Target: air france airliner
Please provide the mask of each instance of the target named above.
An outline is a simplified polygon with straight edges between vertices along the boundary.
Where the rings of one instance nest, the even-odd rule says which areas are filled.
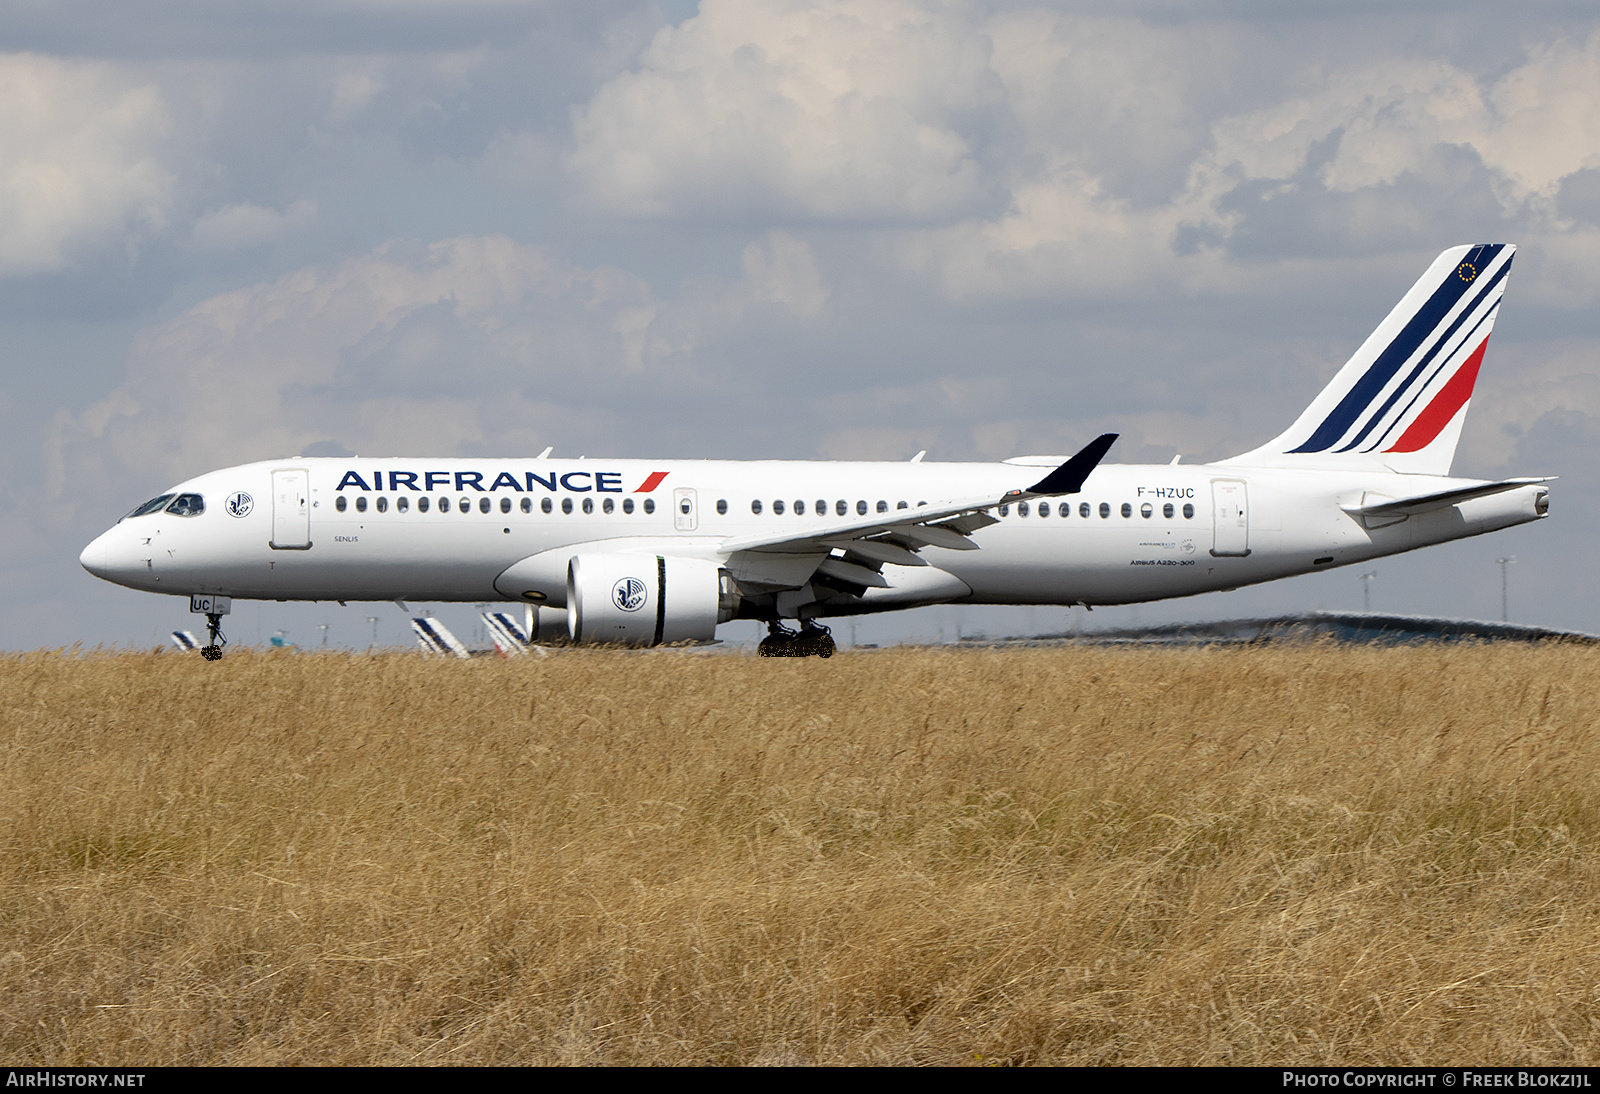
[[[828,655],[835,648],[821,619],[939,604],[1112,605],[1188,596],[1347,565],[1545,518],[1549,477],[1481,481],[1450,477],[1450,467],[1513,257],[1512,245],[1483,243],[1444,251],[1296,421],[1282,434],[1242,455],[1209,464],[1123,465],[1101,463],[1116,435],[1105,434],[1072,457],[1023,456],[996,463],[707,461],[530,459],[288,458],[229,467],[176,484],[130,512],[81,552],[90,574],[132,588],[187,597],[210,624],[209,659],[221,656],[220,621],[234,599],[513,602],[526,606],[527,638],[644,646],[713,640],[719,623],[748,618],[767,623],[763,655]]]

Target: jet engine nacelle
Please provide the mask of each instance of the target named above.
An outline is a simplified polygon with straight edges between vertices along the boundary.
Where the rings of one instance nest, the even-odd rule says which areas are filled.
[[[718,624],[733,618],[740,600],[732,578],[713,561],[669,556],[595,553],[575,555],[569,562],[567,581],[567,619],[569,634],[574,641],[648,646],[681,641],[710,641]]]

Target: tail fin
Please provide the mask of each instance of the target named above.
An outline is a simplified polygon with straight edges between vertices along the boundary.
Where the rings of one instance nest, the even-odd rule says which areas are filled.
[[[1502,297],[1515,248],[1507,243],[1456,246],[1442,253],[1289,429],[1261,447],[1223,463],[1250,465],[1318,467],[1368,466],[1415,474],[1447,475],[1485,348]]]

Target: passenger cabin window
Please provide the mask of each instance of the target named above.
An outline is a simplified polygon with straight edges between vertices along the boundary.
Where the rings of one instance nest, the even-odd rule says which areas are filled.
[[[1050,503],[1046,502],[1042,502],[1039,506],[1039,517],[1044,518],[1049,517],[1051,508]]]
[[[131,517],[138,517],[155,513],[167,505],[173,498],[174,494],[163,494],[143,504],[127,515]]]
[[[1103,502],[1099,504],[1098,511],[1101,519],[1108,519],[1111,514],[1111,508],[1109,503]]]
[[[395,503],[397,512],[404,513],[408,511],[409,507],[409,501],[403,494],[397,498]]]
[[[818,499],[815,504],[814,512],[818,517],[827,516],[828,507],[827,502],[822,499]]]
[[[622,503],[622,510],[624,514],[632,514],[634,510],[634,502],[632,498],[625,498]]]
[[[532,499],[524,496],[520,501],[520,511],[525,514],[530,514],[533,509]]]
[[[909,507],[908,502],[904,500],[900,500],[895,507],[898,509],[906,509]]]
[[[653,514],[655,510],[655,505],[654,500],[650,498],[646,498],[642,503],[643,511],[646,515]]]
[[[1140,513],[1143,518],[1148,519],[1152,517],[1153,513],[1153,507],[1149,502],[1141,504]]]
[[[375,507],[378,512],[382,513],[388,511],[388,501],[386,496],[379,495],[375,501]]]
[[[553,502],[551,498],[546,497],[541,500],[540,507],[543,514],[550,514],[553,510]]]
[[[428,513],[430,506],[430,500],[426,495],[417,499],[417,510],[422,513]]]
[[[1173,504],[1169,502],[1164,504],[1162,511],[1164,518],[1169,519],[1173,518],[1175,511]]]
[[[586,514],[592,514],[594,510],[594,506],[593,499],[587,497],[582,500],[582,511]]]
[[[1132,507],[1131,503],[1123,502],[1120,507],[1120,513],[1123,518],[1131,518],[1132,514]]]
[[[438,512],[445,513],[450,511],[450,500],[446,497],[441,497],[438,501]]]
[[[572,499],[569,497],[562,498],[561,507],[563,514],[570,515],[573,511],[573,506]]]
[[[479,498],[479,512],[486,514],[491,511],[491,502],[489,498]]]
[[[339,512],[345,512],[348,507],[348,500],[344,495],[339,495],[335,501],[335,509]]]
[[[841,499],[836,502],[835,510],[837,516],[844,516],[848,514],[848,504],[846,500]]]
[[[867,515],[869,508],[868,503],[864,500],[858,500],[856,504],[856,513],[859,515]]]
[[[611,514],[614,512],[615,504],[614,500],[608,497],[602,501],[602,509],[605,514]]]
[[[756,515],[760,515],[763,511],[763,503],[758,499],[751,501],[751,512]]]
[[[726,499],[719,499],[716,503],[716,512],[720,515],[726,515],[728,508],[728,504]],[[625,501],[625,511],[628,511],[632,508]]]
[[[1005,517],[1009,516],[1010,508],[1009,504],[1002,504],[999,508],[999,516]]]
[[[1185,503],[1183,507],[1183,516],[1187,519],[1192,519],[1194,515],[1194,506],[1189,503]]]
[[[368,509],[367,497],[358,495],[355,500],[355,508],[357,512],[364,512]]]
[[[1026,517],[1030,515],[1030,506],[1028,502],[1025,501],[1018,503],[1017,510],[1019,516]]]
[[[887,501],[880,499],[876,505],[876,513],[886,513],[890,510]]]
[[[510,513],[512,510],[512,503],[510,497],[504,497],[500,499],[500,504],[499,508],[501,513]]]
[[[773,511],[775,515],[784,515],[786,510],[785,502],[780,499],[773,502]]]
[[[202,496],[197,494],[180,494],[168,505],[166,511],[174,515],[188,517],[197,516],[203,513],[205,508]]]
[[[1091,508],[1090,504],[1086,502],[1081,502],[1079,508],[1079,516],[1086,519],[1090,517],[1091,513]]]

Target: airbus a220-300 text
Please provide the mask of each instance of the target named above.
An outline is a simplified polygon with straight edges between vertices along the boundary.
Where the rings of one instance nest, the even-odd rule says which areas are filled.
[[[1450,477],[1452,459],[1511,266],[1512,245],[1457,246],[1442,253],[1287,431],[1239,456],[1204,465],[1122,465],[1102,463],[1116,435],[1104,434],[1072,457],[1022,457],[998,463],[576,460],[536,459],[302,458],[271,460],[214,471],[173,486],[131,512],[82,551],[81,563],[92,574],[131,588],[189,596],[212,624],[207,657],[220,656],[219,619],[233,598],[285,600],[512,601],[530,606],[529,640],[558,634],[573,641],[643,645],[711,640],[720,622],[753,618],[769,625],[762,653],[795,655],[833,652],[822,619],[947,603],[1034,605],[1123,604],[1222,590],[1353,563],[1537,520],[1547,515],[1547,478],[1471,480]]]

